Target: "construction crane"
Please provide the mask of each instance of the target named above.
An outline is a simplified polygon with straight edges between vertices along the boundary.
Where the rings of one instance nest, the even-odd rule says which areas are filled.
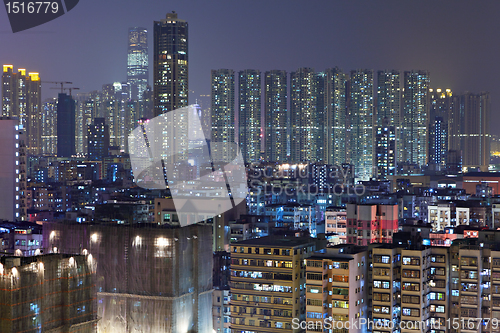
[[[49,83],[58,84],[62,87],[60,89],[61,89],[61,93],[63,93],[64,85],[65,84],[73,84],[72,82],[60,81],[40,81],[43,83]],[[59,89],[60,88],[53,88],[55,89]]]
[[[64,90],[68,90],[69,92],[69,96],[73,95],[72,94],[72,90],[78,90],[81,88],[73,87],[65,88],[61,87],[61,92],[62,94]],[[60,89],[58,88],[50,88],[53,89]]]

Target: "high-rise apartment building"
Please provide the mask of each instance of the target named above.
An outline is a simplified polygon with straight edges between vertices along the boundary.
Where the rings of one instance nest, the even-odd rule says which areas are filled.
[[[211,141],[214,142],[230,143],[235,142],[235,74],[233,70],[229,69],[211,70]],[[229,154],[225,156],[220,156],[216,159],[221,159],[224,161],[230,161],[229,150],[224,150],[220,152]]]
[[[349,147],[350,151],[350,163],[355,167],[356,179],[367,180],[373,176],[374,163],[373,154],[373,143],[374,139],[373,130],[374,113],[373,78],[373,70],[351,70],[350,93],[350,143]]]
[[[27,117],[26,136],[27,142],[26,140],[27,152],[31,155],[39,155],[41,152],[41,124],[40,120],[42,104],[41,101],[41,83],[39,73],[34,73],[30,72],[26,78],[26,113]]]
[[[149,77],[148,56],[148,46],[147,29],[140,27],[133,27],[128,30],[127,74],[127,82],[130,88],[129,95],[130,99],[135,100],[142,100],[144,91],[147,86]]]
[[[57,157],[70,157],[76,154],[75,138],[76,130],[76,123],[75,119],[76,105],[75,101],[72,96],[64,93],[58,93],[57,112]]]
[[[468,92],[462,95],[455,95],[453,98],[452,115],[453,121],[450,138],[450,149],[462,151],[462,166],[464,171],[475,170],[488,171],[490,155],[490,139],[491,137],[489,128],[490,116],[490,100],[489,93],[472,94]]]
[[[394,161],[396,164],[401,154],[401,148],[402,150],[401,140],[397,140],[401,137],[401,125],[400,121],[401,107],[401,97],[400,72],[396,70],[377,71],[377,100],[376,104],[377,108],[376,129],[376,136],[377,136],[381,128],[394,128],[394,136],[396,141],[396,145],[393,149]],[[376,151],[378,148],[378,140],[376,146]],[[378,153],[376,153],[376,159],[378,159]],[[377,168],[381,168],[379,166],[377,160]]]
[[[0,220],[14,221],[21,220],[26,217],[26,207],[23,203],[23,198],[26,187],[26,156],[23,132],[19,128],[19,122],[17,118],[7,117],[0,117],[0,151],[0,157],[2,161],[0,168],[0,202]]]
[[[324,162],[331,165],[340,166],[346,162],[346,128],[347,124],[346,113],[346,75],[338,68],[327,69],[324,73],[324,127],[325,131],[324,136],[325,139],[324,146],[326,156]]]
[[[239,115],[239,143],[245,163],[254,163],[259,162],[261,154],[261,75],[259,70],[250,70],[239,71],[239,83],[238,81],[239,91],[238,109]]]
[[[317,76],[313,68],[301,68],[296,71],[291,73],[290,82],[290,161],[296,163],[303,162],[314,163],[323,160],[323,147],[318,147],[318,138],[321,134],[318,122],[324,122],[318,115]]]
[[[354,322],[366,317],[368,310],[368,293],[369,287],[366,282],[368,278],[369,257],[366,247],[361,247],[349,245],[339,245],[332,248],[329,248],[316,252],[306,260],[306,315],[307,325],[303,324],[307,328],[307,332],[324,332],[330,330],[340,332],[366,332],[367,325],[357,325],[357,327],[349,327],[349,321]]]
[[[443,117],[435,116],[429,123],[428,137],[429,135],[429,165],[434,167],[439,170],[445,166],[447,161],[448,145],[448,123],[446,123]]]
[[[429,89],[430,101],[429,122],[428,139],[429,143],[428,154],[428,163],[430,167],[436,170],[441,170],[446,166],[449,147],[450,130],[460,119],[451,119],[450,114],[452,110],[452,94],[451,89]]]
[[[138,120],[137,116],[140,104],[139,102],[129,99],[129,85],[126,83],[114,82],[116,83],[103,85],[100,103],[101,109],[100,118],[105,118],[109,127],[110,135],[110,143],[114,146],[119,146],[121,150],[126,151],[128,150],[128,136],[135,125],[134,121]]]
[[[427,330],[433,327],[436,331],[447,332],[445,321],[449,318],[449,294],[447,284],[450,276],[448,248],[439,247],[414,249],[403,247],[396,247],[391,245],[383,246],[377,244],[370,248],[370,253],[372,272],[369,291],[369,296],[371,303],[368,314],[368,318],[372,318],[375,325],[384,332],[408,332],[416,330]],[[442,325],[433,324],[438,320]]]
[[[389,119],[385,118],[381,124],[377,124],[375,128],[375,158],[376,174],[377,178],[382,180],[387,179],[387,176],[391,176],[396,174],[396,151],[397,141],[396,137],[397,133],[397,126],[391,125]]]
[[[41,138],[41,154],[45,156],[57,156],[57,99],[55,98],[44,101],[42,108],[42,112],[40,120],[42,133]]]
[[[154,22],[154,52],[153,56],[154,70],[154,116],[183,107],[188,106],[188,23],[184,20],[179,19],[176,12],[172,12],[167,14],[165,19]]]
[[[88,126],[88,160],[101,160],[109,154],[109,126],[105,124],[105,118],[95,118],[92,124]]]
[[[29,154],[37,155],[41,153],[41,125],[40,120],[42,112],[41,93],[41,82],[39,74],[34,72],[27,74],[25,69],[18,69],[18,72],[14,74],[12,65],[4,65],[2,77],[2,115],[6,117],[17,117],[19,120],[19,126],[24,129],[26,136],[26,143]]]
[[[448,310],[449,318],[460,318],[467,324],[459,325],[458,331],[463,332],[479,327],[482,332],[498,332],[500,313],[500,252],[498,246],[498,236],[496,242],[493,234],[485,236],[493,236],[490,241],[481,240],[477,242],[470,239],[454,242],[450,249],[450,262],[448,263],[450,287]],[[497,244],[486,244],[492,241]],[[443,309],[441,308],[435,308],[435,311]]]
[[[76,108],[75,121],[76,121],[75,126],[76,133],[75,134],[76,154],[81,156],[87,154],[87,128],[91,123],[93,118],[92,117],[95,112],[94,106],[93,93],[77,93],[75,99],[75,110]]]
[[[264,237],[231,244],[231,333],[241,332],[270,333],[287,332],[295,333],[304,332],[299,328],[292,328],[292,320],[296,318],[301,321],[306,321],[305,284],[306,280],[304,260],[316,251],[316,244],[312,238],[286,238]]]
[[[403,102],[402,115],[402,132],[401,139],[403,146],[401,159],[398,159],[406,164],[413,164],[419,167],[425,166],[427,163],[428,140],[427,129],[429,117],[429,110],[430,106],[429,93],[430,78],[428,71],[404,71],[404,78]]]
[[[264,160],[270,162],[277,162],[281,163],[287,161],[288,145],[288,129],[287,86],[287,72],[283,70],[272,70],[265,72],[264,85],[264,103],[265,125],[265,155]]]

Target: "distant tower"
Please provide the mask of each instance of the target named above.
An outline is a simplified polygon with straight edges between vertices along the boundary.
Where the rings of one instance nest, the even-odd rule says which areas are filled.
[[[283,70],[272,70],[265,73],[264,93],[265,117],[265,161],[284,162],[287,160],[287,133],[288,129],[287,88],[287,72]]]
[[[166,19],[154,22],[154,115],[157,116],[163,113],[177,109],[188,105],[188,22],[178,19],[176,12],[166,14]]]
[[[57,156],[57,99],[53,98],[45,101],[42,108],[42,113],[40,121],[42,124],[42,133],[41,150],[41,154],[45,156]]]
[[[211,119],[212,117],[211,126],[211,142],[225,142],[230,143],[235,142],[235,74],[233,70],[229,69],[211,70]],[[229,160],[230,155],[220,156],[223,161]]]
[[[377,170],[376,175],[378,179],[383,180],[387,179],[387,176],[391,176],[396,174],[396,126],[391,125],[391,121],[386,117],[379,126],[378,124],[375,129],[375,138],[376,142],[375,149],[375,159]]]
[[[346,113],[346,76],[339,67],[325,70],[324,89],[324,107],[325,145],[326,154],[325,163],[336,166],[340,166],[346,162],[346,128],[347,124]]]
[[[430,99],[429,126],[428,134],[429,138],[428,157],[428,161],[429,167],[438,170],[444,169],[447,163],[447,159],[449,140],[449,130],[452,121],[449,117],[452,105],[452,94],[451,89],[429,89]],[[453,121],[459,121],[457,119]]]
[[[244,161],[250,163],[255,162],[259,162],[261,150],[261,78],[260,71],[254,70],[245,70],[239,72],[239,142],[243,155]]]
[[[39,155],[41,152],[41,123],[40,121],[42,112],[41,107],[41,83],[39,73],[26,73],[26,69],[18,69],[18,73],[13,73],[13,65],[3,65],[2,84],[2,115],[5,117],[17,117],[19,120],[19,127],[25,131],[27,142],[26,142],[28,153],[34,155]]]
[[[429,106],[429,96],[428,96],[430,81],[429,72],[425,71],[404,71],[404,78],[403,102],[402,119],[402,134],[401,138],[403,146],[402,149],[402,157],[401,162],[409,164],[413,164],[421,167],[427,164],[427,160],[428,138],[427,133]]]
[[[453,128],[453,136],[458,139],[450,149],[455,150],[461,150],[462,154],[462,166],[465,171],[475,170],[479,169],[484,172],[488,171],[490,156],[490,139],[491,137],[489,128],[490,120],[490,96],[488,92],[477,94],[467,92],[462,95],[454,96],[452,110],[452,117],[457,123]]]
[[[401,99],[400,72],[396,70],[377,71],[377,101],[376,105],[377,109],[377,118],[376,123],[377,127],[376,131],[378,136],[380,128],[390,128],[394,127],[396,138],[396,144],[394,152],[395,160],[396,164],[399,159],[402,145],[402,140],[398,140],[401,136],[401,124],[400,120],[401,106]]]
[[[149,77],[148,56],[147,29],[139,27],[131,27],[128,32],[128,46],[127,69],[127,82],[130,88],[130,99],[137,100],[143,100],[143,93],[147,86]]]
[[[373,92],[373,70],[353,70],[351,73],[350,107],[351,127],[350,152],[351,154],[351,164],[354,165],[357,179],[366,180],[373,176],[373,166],[374,161],[373,156],[373,143],[374,139],[373,132],[374,103]]]
[[[307,162],[315,163],[321,157],[319,153],[319,147],[317,147],[317,139],[319,135],[318,131],[317,96],[316,82],[317,76],[313,68],[301,68],[296,71],[291,73],[290,102],[290,159],[292,163]]]
[[[71,96],[64,93],[58,93],[57,112],[57,157],[70,157],[76,153],[75,141],[76,127],[75,115],[76,111],[75,105],[75,101]]]
[[[93,124],[88,126],[88,160],[102,160],[106,156],[108,156],[109,145],[110,141],[109,136],[109,126],[105,124],[105,118],[95,118]]]
[[[0,165],[0,220],[15,221],[24,219],[26,207],[23,203],[23,195],[26,189],[25,169],[21,166],[26,163],[24,143],[24,136],[18,125],[18,119],[9,117],[0,117],[0,154],[2,161]]]

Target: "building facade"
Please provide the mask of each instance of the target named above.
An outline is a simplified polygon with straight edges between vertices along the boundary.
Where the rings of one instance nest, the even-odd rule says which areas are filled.
[[[427,132],[429,116],[429,93],[430,77],[428,71],[404,71],[404,78],[403,102],[402,117],[402,131],[401,140],[403,144],[401,162],[408,164],[414,164],[420,167],[427,165],[428,136]]]
[[[346,208],[347,214],[347,243],[357,245],[366,246],[372,243],[392,243],[393,234],[398,230],[398,205],[369,205],[347,204]]]
[[[292,321],[295,317],[305,322],[306,294],[305,285],[306,281],[304,259],[312,255],[316,248],[315,242],[309,238],[299,238],[277,239],[273,237],[262,237],[264,238],[246,240],[231,245],[231,333],[238,333],[246,332],[271,333],[286,332],[295,333],[302,332],[300,328],[292,328]]]
[[[239,82],[238,80],[239,90],[238,108],[239,116],[239,142],[245,163],[255,163],[259,161],[261,156],[261,74],[259,70],[250,70],[239,71]]]
[[[154,52],[153,56],[154,72],[154,115],[157,116],[163,113],[187,106],[188,101],[188,23],[184,20],[179,19],[177,13],[173,12],[167,14],[165,19],[154,22]]]
[[[26,134],[26,145],[29,154],[36,155],[41,154],[41,142],[42,130],[41,117],[42,113],[41,92],[41,82],[39,74],[34,72],[27,73],[25,69],[18,69],[17,73],[13,72],[13,65],[4,65],[2,77],[2,115],[5,117],[18,117],[20,128],[24,130]]]
[[[26,189],[26,158],[25,135],[19,128],[18,118],[0,117],[0,142],[3,142],[0,146],[0,155],[2,159],[2,163],[0,167],[0,202],[0,219],[11,221],[23,220],[26,216],[26,209],[24,201],[24,197]]]
[[[212,282],[213,274],[212,227],[207,225],[192,225],[182,228],[163,227],[152,224],[119,225],[112,224],[49,223],[44,226],[43,235],[44,252],[88,253],[97,264],[96,281],[99,323],[98,332],[137,332],[147,327],[153,332],[189,332],[212,333]]]
[[[76,122],[75,118],[76,104],[72,96],[64,93],[58,93],[57,112],[57,157],[70,157],[76,154]]]
[[[211,141],[214,142],[230,143],[235,142],[235,74],[233,70],[227,69],[211,70]],[[222,160],[231,160],[229,155],[221,156]]]
[[[109,138],[109,126],[105,124],[105,118],[95,118],[92,124],[88,126],[88,160],[102,160],[104,157],[109,155],[109,145],[110,141]]]
[[[133,100],[143,100],[143,94],[148,84],[149,76],[148,46],[147,29],[140,27],[133,27],[128,29],[127,69],[127,82],[130,87],[130,93],[129,98]]]
[[[367,180],[373,176],[373,168],[374,164],[373,155],[374,142],[373,127],[374,113],[373,70],[351,70],[350,93],[350,142],[349,146],[350,154],[350,163],[355,166],[356,179]]]
[[[319,118],[317,106],[318,101],[317,88],[317,78],[316,74],[312,68],[301,68],[296,71],[291,73],[290,96],[290,161],[295,163],[306,162],[310,162],[314,163],[322,159],[323,155],[322,147],[318,147],[318,139],[321,133],[318,123]]]
[[[0,279],[0,300],[0,311],[2,315],[0,322],[0,330],[5,333],[46,331],[66,333],[77,331],[84,333],[96,333],[97,319],[95,296],[95,264],[91,256],[84,255],[48,254],[40,256],[18,257],[2,257],[0,265],[1,274]]]
[[[265,125],[265,152],[264,161],[286,162],[288,153],[288,111],[287,102],[288,98],[287,83],[287,72],[282,70],[265,71],[264,84],[264,103]]]

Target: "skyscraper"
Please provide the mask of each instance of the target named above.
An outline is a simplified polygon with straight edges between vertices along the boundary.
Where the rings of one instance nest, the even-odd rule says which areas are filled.
[[[351,70],[350,97],[350,116],[351,124],[350,128],[351,132],[350,144],[349,144],[351,156],[350,160],[355,169],[357,179],[367,180],[373,176],[374,159],[373,158],[373,143],[374,139],[373,132],[374,103],[373,96],[373,70]]]
[[[400,155],[401,145],[401,140],[396,139],[401,137],[401,126],[400,122],[401,104],[400,72],[397,70],[384,70],[377,72],[377,100],[376,105],[377,109],[376,128],[377,135],[382,128],[386,128],[390,129],[394,127],[394,133],[396,140],[396,145],[393,149],[392,155],[394,155],[396,164]]]
[[[459,121],[459,119],[449,119],[452,105],[452,94],[451,89],[429,89],[430,101],[429,122],[428,139],[429,143],[428,154],[428,161],[429,167],[438,170],[442,169],[446,165],[448,152],[449,136],[449,129],[452,121]]]
[[[42,108],[42,114],[40,120],[42,129],[41,146],[41,154],[45,155],[54,156],[57,154],[57,99],[53,98],[45,101]]]
[[[106,156],[108,156],[109,144],[109,126],[105,124],[105,118],[95,118],[93,123],[88,126],[88,160],[102,160]]]
[[[18,73],[13,73],[13,65],[4,65],[2,79],[2,115],[6,117],[17,117],[19,120],[19,126],[24,129],[26,134],[28,151],[30,154],[37,155],[41,153],[41,125],[40,121],[41,115],[41,83],[39,73],[32,72],[26,75],[26,69],[18,69]]]
[[[250,70],[239,71],[239,142],[242,152],[244,161],[248,163],[257,162],[260,160],[261,146],[261,78],[260,71],[248,69]]]
[[[130,99],[137,100],[143,100],[143,93],[147,86],[149,77],[148,56],[147,33],[147,29],[140,27],[131,27],[128,32],[128,46],[127,69],[127,82],[130,87]]]
[[[57,112],[57,157],[70,157],[76,153],[75,140],[76,125],[75,118],[75,101],[72,96],[64,93],[58,93]]]
[[[396,174],[396,142],[397,144],[396,135],[396,126],[390,124],[389,118],[385,118],[380,125],[375,125],[375,152],[376,174],[377,178],[381,180],[387,179],[387,176]]]
[[[76,131],[76,153],[80,155],[87,154],[87,128],[91,123],[93,118],[92,116],[94,112],[94,102],[92,99],[92,93],[78,93],[75,98],[76,106],[76,113],[75,117],[76,123],[75,127]]]
[[[490,113],[490,98],[488,92],[477,94],[467,92],[461,95],[454,96],[451,116],[457,124],[452,128],[453,146],[450,145],[450,149],[462,151],[462,165],[465,171],[479,169],[484,172],[488,170],[490,155],[490,133],[489,129]]]
[[[154,22],[154,106],[155,116],[183,107],[188,106],[188,22],[177,18],[177,13],[173,12],[167,14],[165,19]]]
[[[401,138],[403,146],[401,161],[406,164],[413,164],[421,167],[427,164],[427,160],[428,138],[427,133],[429,106],[429,89],[430,79],[428,71],[404,71],[404,78],[403,104],[402,117],[402,134]]]
[[[228,143],[235,142],[235,74],[233,70],[227,69],[211,70],[211,129],[212,127],[211,138],[211,142],[221,142]],[[219,156],[223,161],[229,160],[229,156]],[[224,152],[228,152],[226,149]]]
[[[346,75],[338,67],[325,70],[324,89],[324,102],[325,146],[326,156],[325,163],[333,165],[340,166],[346,162],[346,104]]]
[[[316,74],[312,68],[301,68],[296,71],[291,73],[290,104],[290,160],[295,163],[304,162],[310,162],[314,163],[322,159],[322,153],[317,146],[317,139],[319,135],[317,107],[317,78]]]
[[[27,124],[26,128],[27,140],[26,144],[28,153],[32,155],[39,155],[41,152],[41,124],[40,120],[42,104],[41,101],[41,83],[39,73],[30,72],[26,78],[26,108]]]
[[[24,149],[24,136],[18,125],[18,119],[9,117],[0,117],[0,157],[2,161],[0,165],[0,220],[15,221],[20,220],[26,207],[22,207],[22,194],[25,190],[26,184],[25,174],[26,170],[26,161],[23,159],[25,154],[22,150]]]
[[[283,162],[287,160],[287,130],[288,126],[287,91],[287,75],[286,71],[280,70],[265,71],[264,96],[265,130],[265,161]]]

